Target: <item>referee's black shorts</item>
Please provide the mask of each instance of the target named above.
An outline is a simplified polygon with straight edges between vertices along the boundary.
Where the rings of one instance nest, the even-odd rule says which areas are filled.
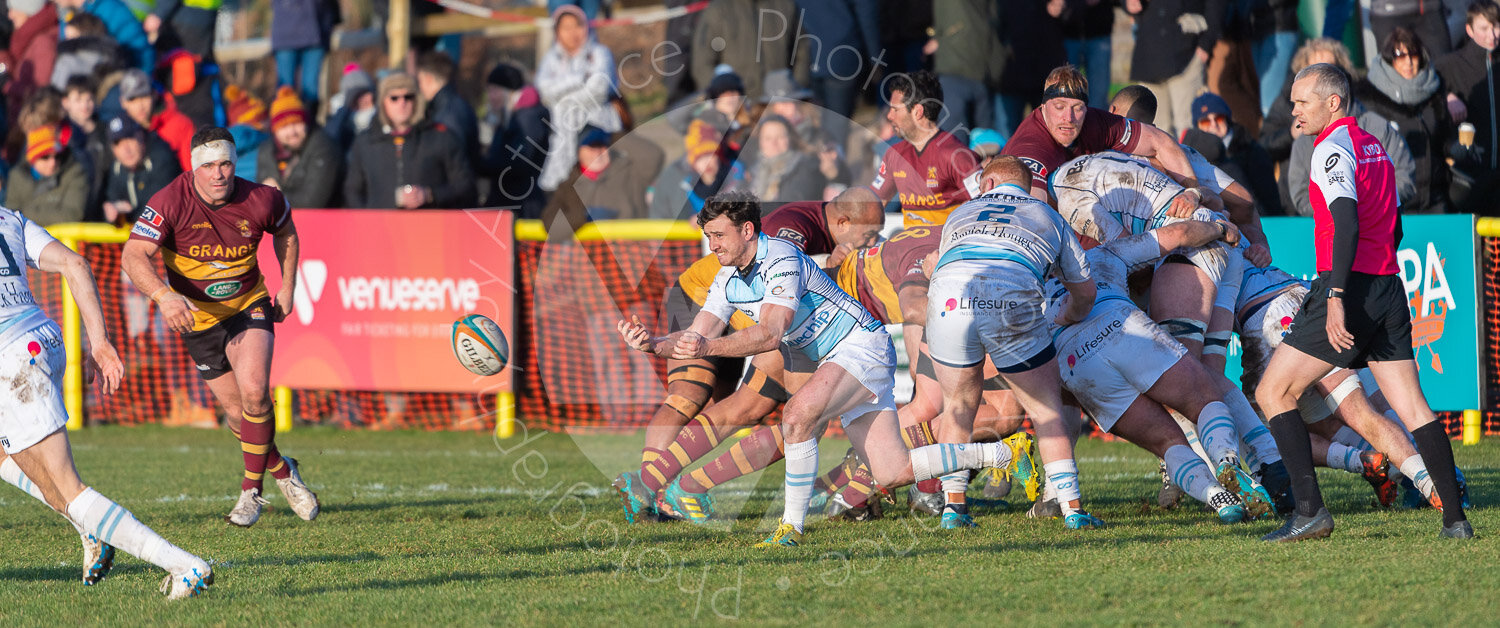
[[[1369,362],[1413,360],[1411,313],[1404,286],[1397,275],[1372,275],[1351,272],[1343,297],[1345,327],[1353,338],[1354,347],[1344,351],[1337,351],[1329,344],[1326,327],[1327,298],[1326,271],[1316,278],[1284,341],[1288,345],[1337,367],[1362,369]]]

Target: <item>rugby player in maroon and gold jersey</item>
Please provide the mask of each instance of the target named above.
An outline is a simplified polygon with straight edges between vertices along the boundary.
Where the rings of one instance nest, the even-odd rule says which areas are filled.
[[[235,177],[236,148],[227,130],[210,126],[195,133],[191,143],[192,170],[180,176],[152,197],[134,227],[122,253],[122,265],[134,285],[157,304],[168,327],[184,335],[184,343],[200,373],[227,414],[230,428],[240,440],[245,468],[239,500],[226,519],[234,525],[248,527],[256,522],[266,501],[261,495],[263,474],[270,471],[294,512],[311,521],[319,512],[318,500],[302,481],[295,460],[281,456],[275,446],[269,380],[274,336],[273,325],[291,314],[299,247],[290,206],[280,190]],[[282,284],[273,301],[258,266],[257,247],[265,233],[272,233],[276,255],[281,267]],[[155,271],[152,258],[159,254],[168,273],[165,281]]]
[[[1072,64],[1053,69],[1044,83],[1043,104],[1024,119],[1000,153],[1021,159],[1033,172],[1032,195],[1040,199],[1048,199],[1048,180],[1054,170],[1076,157],[1108,150],[1114,150],[1154,159],[1162,165],[1166,174],[1186,188],[1196,188],[1198,184],[1188,158],[1178,143],[1170,135],[1154,126],[1125,118],[1088,106],[1088,82]]]
[[[898,196],[904,219],[904,227],[923,226],[941,226],[954,208],[978,194],[979,156],[951,134],[938,128],[938,121],[942,111],[943,92],[937,77],[932,72],[923,70],[910,74],[893,75],[887,118],[901,139],[887,151],[871,186],[884,202]]]

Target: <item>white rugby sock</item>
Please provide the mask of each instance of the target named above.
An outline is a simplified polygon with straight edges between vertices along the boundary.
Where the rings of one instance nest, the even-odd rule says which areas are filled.
[[[799,443],[785,443],[785,506],[782,521],[792,525],[799,533],[803,531],[803,527],[817,472],[818,441],[814,439]]]
[[[1210,460],[1217,465],[1229,462],[1238,463],[1238,441],[1228,408],[1224,403],[1216,401],[1206,405],[1197,417],[1197,427],[1201,442]]]
[[[1178,424],[1184,435],[1190,447],[1204,459],[1208,461],[1209,457],[1205,451],[1200,441],[1198,432],[1194,423],[1176,411],[1171,411],[1171,415]]]
[[[127,510],[90,488],[86,489],[68,505],[67,509],[73,519],[96,538],[141,559],[156,565],[174,574],[199,566],[206,568],[201,559],[175,546],[141,523]]]
[[[1044,464],[1044,471],[1048,484],[1053,488],[1057,501],[1065,516],[1079,512],[1080,508],[1071,507],[1072,502],[1081,500],[1081,490],[1079,485],[1077,468],[1075,460],[1071,458]]]
[[[946,475],[959,470],[978,469],[988,467],[1004,468],[1011,463],[1011,455],[1009,447],[1002,442],[980,443],[956,444],[944,443],[924,446],[912,450],[909,454],[916,482]]]
[[[1174,483],[1190,496],[1206,504],[1211,504],[1211,499],[1219,493],[1227,492],[1216,479],[1213,471],[1204,460],[1188,447],[1181,445],[1174,445],[1168,449],[1164,457],[1167,467],[1168,475]]]
[[[1339,469],[1358,474],[1362,473],[1363,467],[1359,455],[1361,450],[1338,442],[1330,442],[1327,453],[1327,463],[1329,468]]]
[[[1431,498],[1434,486],[1421,455],[1417,454],[1410,457],[1399,465],[1401,473],[1412,480],[1414,485],[1425,498]]]
[[[1241,449],[1244,460],[1252,469],[1264,465],[1280,461],[1281,457],[1273,436],[1242,391],[1236,387],[1224,393],[1223,402],[1228,408],[1242,445]]]
[[[970,474],[968,470],[963,470],[940,476],[946,509],[963,514],[967,514],[967,503],[965,494],[968,486]]]
[[[1370,450],[1374,448],[1367,441],[1351,428],[1347,425],[1340,428],[1335,434],[1332,440],[1333,442],[1362,450]]]
[[[7,457],[0,465],[0,479],[20,489],[50,508],[38,486],[33,483],[24,473],[12,457]],[[64,518],[78,531],[81,536],[85,534],[84,530],[72,518],[63,513],[58,514],[64,514]]]

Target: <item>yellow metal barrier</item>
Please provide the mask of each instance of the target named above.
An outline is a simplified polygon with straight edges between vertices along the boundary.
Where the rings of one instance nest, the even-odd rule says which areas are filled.
[[[1479,236],[1489,238],[1496,237],[1500,237],[1500,218],[1490,217],[1482,217],[1477,219],[1476,230]]]
[[[659,220],[611,220],[586,223],[575,232],[575,239],[582,241],[621,240],[667,240],[690,241],[702,239],[702,234],[695,224],[687,221]],[[547,241],[547,230],[540,219],[516,220],[515,227],[515,237],[517,241]]]
[[[62,309],[62,328],[66,361],[63,385],[65,407],[68,414],[67,429],[74,432],[84,426],[84,363],[81,319],[70,286],[63,280],[61,289]],[[101,243],[121,243],[128,239],[129,229],[98,223],[68,223],[50,226],[47,230],[63,244],[76,252],[80,242]]]

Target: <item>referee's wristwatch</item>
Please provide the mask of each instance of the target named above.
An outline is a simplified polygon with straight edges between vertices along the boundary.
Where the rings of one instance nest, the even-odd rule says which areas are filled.
[[[1327,298],[1331,299],[1334,298],[1342,298],[1344,294],[1344,289],[1340,288],[1329,288],[1327,291]]]

